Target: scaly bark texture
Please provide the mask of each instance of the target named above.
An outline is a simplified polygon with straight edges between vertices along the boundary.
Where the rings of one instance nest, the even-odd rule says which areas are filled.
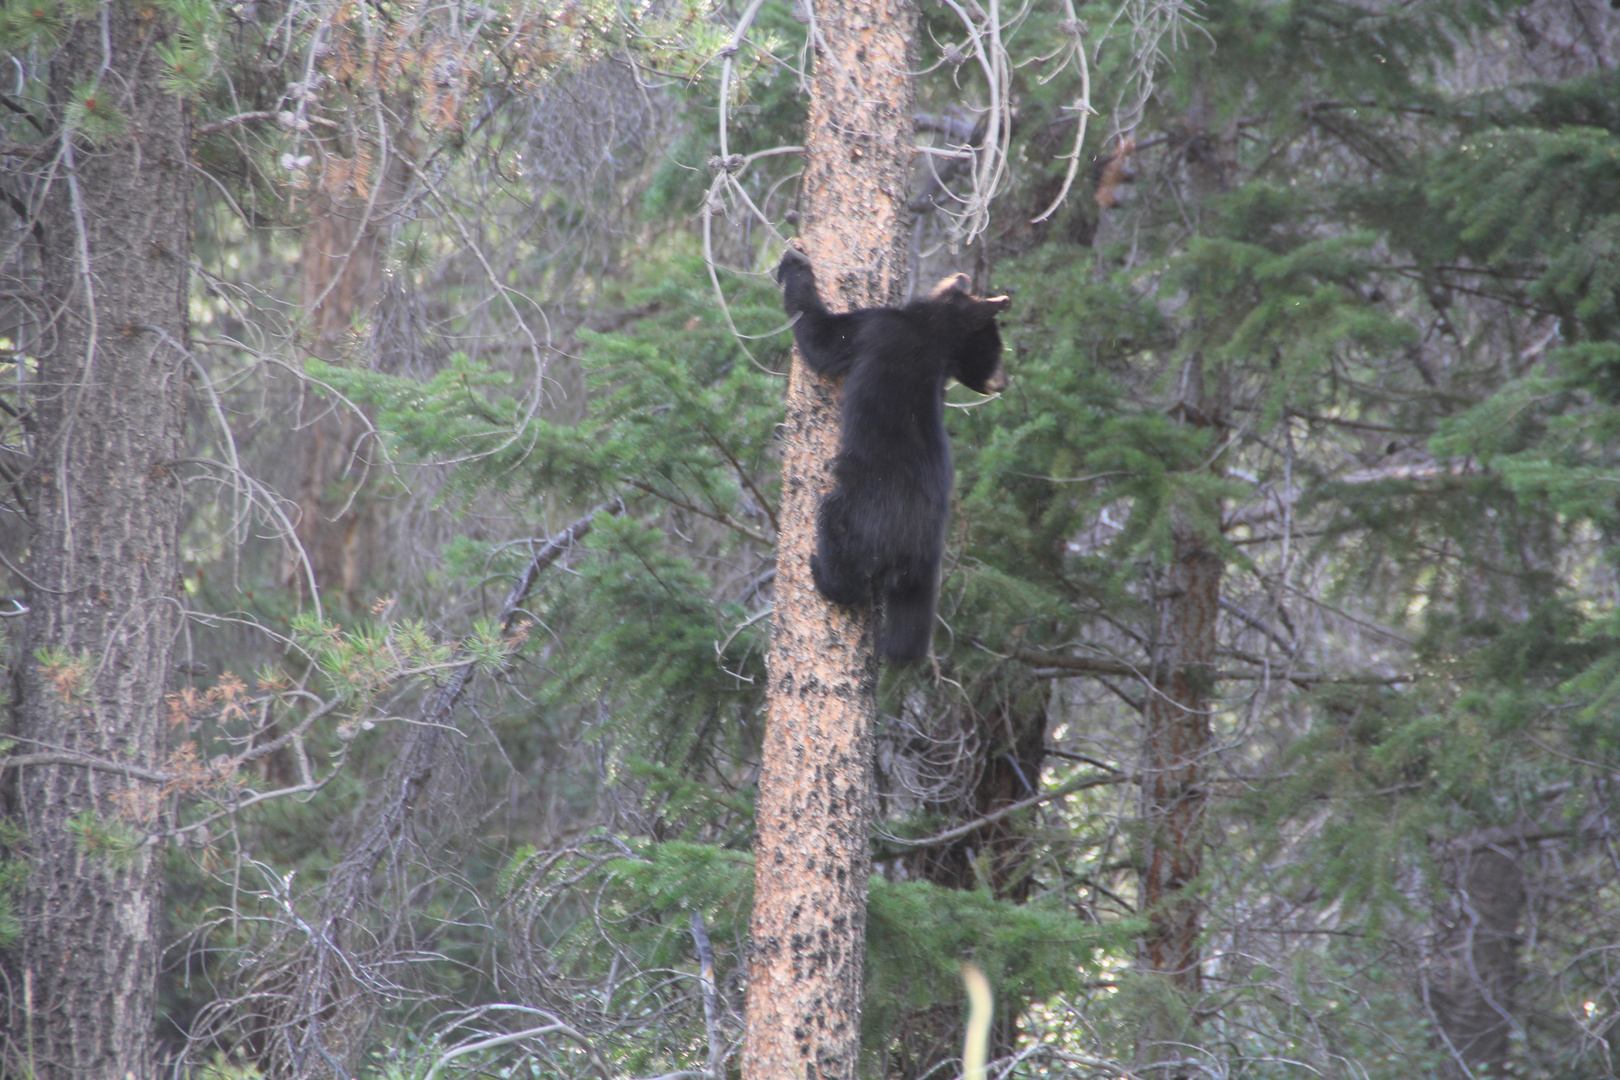
[[[94,143],[78,136],[43,193],[41,270],[44,306],[50,314],[31,391],[33,463],[25,487],[32,528],[26,568],[29,590],[16,729],[28,751],[64,750],[138,768],[161,766],[160,710],[180,612],[176,598],[181,490],[175,473],[188,385],[189,115],[180,99],[163,92],[157,51],[168,21],[146,4],[117,1],[72,24],[51,63],[51,115],[61,124],[74,89],[97,83],[102,103],[127,117],[126,131]],[[26,768],[13,795],[16,818],[25,829],[30,871],[20,897],[21,937],[8,956],[11,994],[31,988],[31,1017],[9,1034],[7,1067],[50,1078],[155,1077],[153,1027],[163,855],[159,845],[116,851],[86,841],[98,821],[137,839],[156,817],[159,785],[111,770],[56,763]]]
[[[855,1077],[858,1057],[873,792],[874,642],[869,621],[830,606],[816,591],[809,575],[817,503],[829,487],[838,429],[835,390],[796,361],[788,388],[781,519],[769,677],[767,725],[757,813],[756,868],[743,1074],[748,1080]],[[801,192],[802,240],[830,306],[840,310],[897,302],[904,277],[904,238],[914,141],[910,79],[916,12],[912,0],[834,0],[815,9],[821,44],[815,63]]]
[[[1190,1076],[1195,1070],[1170,1064],[1190,1056],[1197,1044],[1195,1008],[1203,991],[1200,940],[1202,902],[1192,889],[1201,874],[1205,846],[1204,829],[1212,739],[1210,719],[1223,562],[1207,536],[1189,514],[1175,525],[1172,561],[1154,570],[1156,621],[1150,642],[1151,686],[1144,699],[1138,855],[1140,907],[1149,924],[1137,947],[1137,971],[1157,981],[1138,1039],[1138,1056],[1146,1076],[1166,1078]],[[1183,422],[1202,426],[1214,421],[1204,403],[1202,364],[1189,362],[1183,376],[1183,399],[1177,409]],[[1205,519],[1220,520],[1218,506]]]

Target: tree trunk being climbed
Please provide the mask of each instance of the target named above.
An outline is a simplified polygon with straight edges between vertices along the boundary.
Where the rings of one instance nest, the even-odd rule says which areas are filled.
[[[829,605],[816,591],[809,575],[816,507],[829,486],[838,433],[835,389],[795,361],[788,388],[781,521],[769,670],[768,715],[757,815],[756,868],[743,1074],[749,1080],[855,1077],[858,1056],[873,789],[874,641],[870,623]],[[824,48],[816,56],[801,186],[802,243],[817,270],[825,299],[837,310],[897,302],[904,277],[904,239],[914,138],[910,79],[916,12],[912,0],[839,0],[816,8],[816,24]]]
[[[13,821],[22,827],[29,872],[19,896],[20,936],[7,958],[12,1019],[0,1072],[53,1078],[154,1077],[154,999],[158,963],[163,851],[142,839],[159,810],[160,785],[138,774],[162,766],[161,707],[180,613],[176,592],[181,491],[176,475],[188,383],[189,113],[180,99],[163,91],[159,57],[169,20],[147,5],[118,1],[70,24],[50,64],[51,118],[63,124],[71,102],[96,117],[121,115],[124,130],[103,123],[72,136],[46,185],[40,219],[42,305],[52,319],[40,334],[37,375],[30,387],[32,461],[24,483],[31,530],[25,570],[29,585],[16,724],[24,753],[83,754],[116,766],[95,770],[73,763],[27,765],[11,793]]]

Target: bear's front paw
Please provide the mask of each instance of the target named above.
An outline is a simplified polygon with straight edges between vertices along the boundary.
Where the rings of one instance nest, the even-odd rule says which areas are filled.
[[[811,264],[807,255],[797,247],[791,244],[785,248],[780,262],[774,276],[777,282],[785,285],[790,273],[804,272],[811,273]]]

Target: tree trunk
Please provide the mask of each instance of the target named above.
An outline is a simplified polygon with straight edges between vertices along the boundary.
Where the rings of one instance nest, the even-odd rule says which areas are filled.
[[[1436,913],[1437,931],[1432,955],[1419,973],[1427,1004],[1433,1011],[1448,1058],[1442,1070],[1446,1080],[1507,1075],[1514,1031],[1522,1027],[1514,1014],[1517,988],[1524,975],[1519,955],[1523,939],[1518,927],[1528,903],[1521,861],[1526,855],[1524,840],[1511,829],[1488,830],[1454,841],[1438,860],[1445,885],[1444,907]]]
[[[1013,673],[970,686],[972,704],[967,721],[978,727],[976,782],[965,809],[954,801],[925,805],[926,812],[943,821],[960,814],[963,821],[982,817],[1037,794],[1046,755],[1048,685]],[[1034,881],[1028,874],[1028,861],[1037,847],[1029,821],[1005,817],[944,845],[919,849],[903,859],[908,876],[948,888],[971,891],[987,885],[995,896],[1020,905],[1028,901]],[[952,1005],[952,1043],[960,1044],[960,1009]]]
[[[757,814],[756,869],[743,1073],[750,1080],[855,1077],[858,1056],[873,792],[874,642],[869,621],[832,607],[816,592],[809,574],[816,508],[829,483],[839,424],[833,388],[795,362],[788,389],[781,531],[778,552],[765,740]],[[831,306],[845,308],[895,303],[903,280],[905,226],[914,140],[910,80],[916,17],[912,0],[837,0],[817,7],[815,24],[824,45],[816,59],[807,129],[806,167],[801,183],[802,236]]]
[[[387,504],[359,489],[368,452],[366,424],[349,407],[309,395],[305,386],[293,389],[295,422],[280,456],[282,489],[290,492],[297,509],[295,531],[324,600],[341,598],[353,610],[360,610],[371,598],[364,595],[387,531]],[[377,187],[373,201],[346,190],[321,190],[312,195],[301,258],[303,308],[310,321],[308,347],[314,355],[330,363],[343,363],[357,320],[369,316],[377,302],[383,281],[389,219],[401,199],[403,161],[397,152],[389,155],[379,176],[363,178]],[[305,567],[296,555],[288,556],[282,578],[300,598],[309,590]]]
[[[42,272],[45,306],[52,314],[31,392],[33,465],[24,483],[32,530],[26,568],[29,586],[16,731],[29,751],[62,750],[148,770],[162,764],[160,711],[180,610],[175,596],[181,492],[174,470],[180,454],[188,372],[189,114],[181,100],[162,91],[157,48],[168,21],[148,6],[120,1],[72,24],[51,64],[52,116],[60,123],[73,94],[101,77],[95,109],[115,109],[128,120],[122,134],[73,138],[44,194]],[[21,935],[10,957],[11,992],[31,991],[26,1030],[12,1032],[10,1067],[42,1077],[154,1077],[153,1028],[163,850],[140,839],[159,811],[159,785],[120,772],[60,764],[26,768],[15,793],[31,869],[20,896]]]
[[[1025,676],[1003,675],[972,686],[971,722],[979,726],[977,780],[965,808],[956,802],[926,805],[924,810],[941,821],[970,820],[990,814],[1037,794],[1046,756],[1049,686]],[[1037,826],[1027,814],[1000,819],[942,846],[921,848],[902,859],[907,877],[958,890],[971,891],[987,885],[995,897],[1020,905],[1028,902],[1035,880],[1029,872],[1031,858],[1037,849]],[[903,1014],[897,1028],[889,1033],[888,1075],[902,1080],[949,1077],[952,1063],[960,1063],[963,1044],[962,1002],[953,996],[925,1010]],[[1020,1034],[1017,1019],[1029,1003],[1017,986],[1001,986],[995,998],[988,1053],[992,1061],[1016,1053]]]
[[[1210,718],[1223,562],[1197,524],[1185,517],[1175,526],[1172,563],[1154,569],[1156,623],[1150,642],[1152,686],[1144,701],[1138,862],[1140,905],[1149,925],[1137,947],[1136,965],[1149,982],[1150,999],[1138,1040],[1138,1059],[1150,1076],[1167,1078],[1191,1075],[1194,1070],[1169,1064],[1187,1057],[1195,1045],[1196,1005],[1203,988],[1200,931],[1201,900],[1191,889],[1201,874],[1211,734]],[[1186,365],[1180,414],[1184,422],[1201,425],[1212,422],[1203,405],[1201,364],[1195,360]],[[1208,520],[1219,520],[1218,506]]]

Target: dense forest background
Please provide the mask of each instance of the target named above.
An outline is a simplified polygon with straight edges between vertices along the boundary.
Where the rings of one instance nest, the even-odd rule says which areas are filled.
[[[796,226],[813,3],[40,0],[1,11],[0,588],[12,675],[0,748],[0,1076],[66,1076],[74,1033],[41,988],[103,962],[95,948],[52,944],[127,893],[150,923],[156,1032],[117,1074],[228,1077],[710,1076],[737,1072],[790,336],[770,273]],[[958,480],[932,665],[880,675],[862,1075],[910,1080],[959,1076],[964,959],[995,984],[994,1077],[1600,1077],[1620,1074],[1620,581],[1620,13],[1606,0],[1045,0],[1018,5],[947,0],[920,9],[910,291],[956,269],[1015,301],[1002,321],[1012,385],[995,399],[949,391]],[[90,552],[101,525],[54,530],[145,485],[172,502],[173,553],[109,546],[81,615],[150,571],[164,598],[66,635],[57,556]],[[117,426],[172,434],[127,480],[99,480],[71,454],[122,444]],[[146,671],[153,720],[126,738],[116,701]],[[141,262],[114,271],[95,245],[138,218],[157,233],[108,247]],[[169,289],[171,322],[149,298],[113,311],[128,281]],[[111,645],[137,625],[164,644],[142,660]]]

